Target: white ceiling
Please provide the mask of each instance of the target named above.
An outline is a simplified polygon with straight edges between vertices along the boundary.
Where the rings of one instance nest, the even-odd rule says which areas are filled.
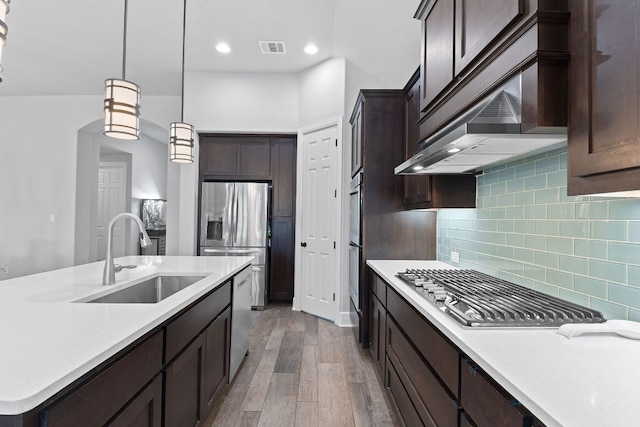
[[[388,87],[401,87],[419,64],[420,23],[412,17],[420,0],[187,0],[186,71],[217,72],[299,72],[330,57],[343,57]],[[102,95],[105,78],[121,78],[124,0],[91,1],[83,0],[13,0],[7,19],[9,32],[2,59],[4,81],[0,85],[0,96],[47,95]],[[140,85],[144,95],[180,95],[183,0],[129,0],[126,78]],[[260,53],[258,40],[280,40],[286,43],[287,55],[265,55]],[[233,51],[223,56],[213,48],[218,41],[226,41]],[[303,54],[302,49],[309,41],[319,46],[319,53],[313,56]]]

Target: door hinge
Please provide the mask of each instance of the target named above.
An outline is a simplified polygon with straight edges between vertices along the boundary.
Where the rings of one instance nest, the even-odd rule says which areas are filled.
[[[337,198],[337,189],[335,189],[334,192],[334,198]]]
[[[336,249],[336,243],[334,240],[333,245],[334,249]]]
[[[333,301],[335,301],[335,293],[333,293]]]
[[[335,139],[335,144],[336,148],[338,145],[338,141],[339,140]]]

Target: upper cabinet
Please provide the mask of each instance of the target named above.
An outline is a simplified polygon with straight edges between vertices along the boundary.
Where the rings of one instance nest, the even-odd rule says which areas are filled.
[[[353,177],[362,167],[362,158],[363,136],[364,128],[363,130],[364,99],[360,98],[358,101],[353,113],[351,120],[352,130],[351,163],[351,176]]]
[[[420,106],[421,116],[418,137],[422,141],[435,133],[478,101],[518,74],[522,75],[523,106],[522,110],[523,132],[541,132],[550,127],[567,127],[567,81],[569,56],[568,43],[568,30],[569,14],[566,0],[422,0],[415,15],[422,23],[422,52],[420,74]]]
[[[206,137],[201,140],[200,147],[200,175],[219,176],[238,176],[257,178],[269,177],[271,173],[270,166],[270,157],[271,153],[269,137],[244,137],[240,142],[236,136],[222,137],[215,137],[215,143],[210,143],[211,138]]]
[[[476,179],[474,175],[403,175],[403,204],[408,209],[445,208],[473,208],[476,204]],[[419,70],[417,70],[404,88],[405,100],[404,113],[405,125],[404,158],[408,158],[414,155],[418,149],[419,131],[421,81],[419,77]]]
[[[603,1],[573,1],[569,2],[571,17],[570,45],[572,54],[570,69],[570,111],[568,133],[568,194],[575,195],[636,190],[640,189],[640,42],[636,24],[640,18],[640,4],[635,0]]]
[[[423,89],[421,100],[421,105],[423,110],[453,81],[454,45],[454,0],[435,0],[430,3],[430,10],[424,11],[423,24],[423,57],[421,73],[421,85]]]
[[[454,70],[456,75],[462,72],[480,54],[493,43],[496,38],[518,20],[524,14],[524,0],[519,0],[455,0],[455,47]]]

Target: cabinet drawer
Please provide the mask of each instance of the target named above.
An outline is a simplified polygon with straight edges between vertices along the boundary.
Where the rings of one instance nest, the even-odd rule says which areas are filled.
[[[198,302],[169,324],[166,329],[165,363],[169,362],[211,322],[231,301],[231,282],[228,281]]]
[[[48,409],[41,413],[41,424],[52,427],[59,426],[84,426],[103,425],[110,419],[162,369],[162,334],[158,332],[75,391]]]
[[[387,311],[396,320],[397,324],[413,343],[434,371],[438,373],[440,378],[454,397],[458,396],[459,366],[458,362],[459,354],[455,347],[451,344],[425,319],[401,297],[392,289],[388,287],[387,298]]]
[[[386,368],[386,380],[385,382],[392,396],[398,411],[401,416],[405,426],[419,426],[423,425],[421,420],[399,378],[391,362],[387,359]]]
[[[457,404],[447,393],[434,374],[406,338],[393,320],[389,318],[388,325],[388,345],[387,352],[405,386],[408,393],[425,424],[432,422],[441,426],[451,426],[457,424]]]
[[[494,427],[501,426],[519,426],[528,427],[532,425],[532,418],[517,401],[512,398],[505,392],[499,389],[499,385],[495,384],[471,361],[463,359],[461,363],[461,404],[464,409],[479,427],[488,426]]]
[[[386,306],[387,294],[387,284],[378,275],[374,273],[373,275],[372,292],[376,295],[378,299],[382,304],[384,306]]]

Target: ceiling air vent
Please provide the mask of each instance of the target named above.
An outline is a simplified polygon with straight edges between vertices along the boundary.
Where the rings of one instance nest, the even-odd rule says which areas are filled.
[[[263,54],[286,54],[285,44],[283,41],[259,41],[260,49]]]

